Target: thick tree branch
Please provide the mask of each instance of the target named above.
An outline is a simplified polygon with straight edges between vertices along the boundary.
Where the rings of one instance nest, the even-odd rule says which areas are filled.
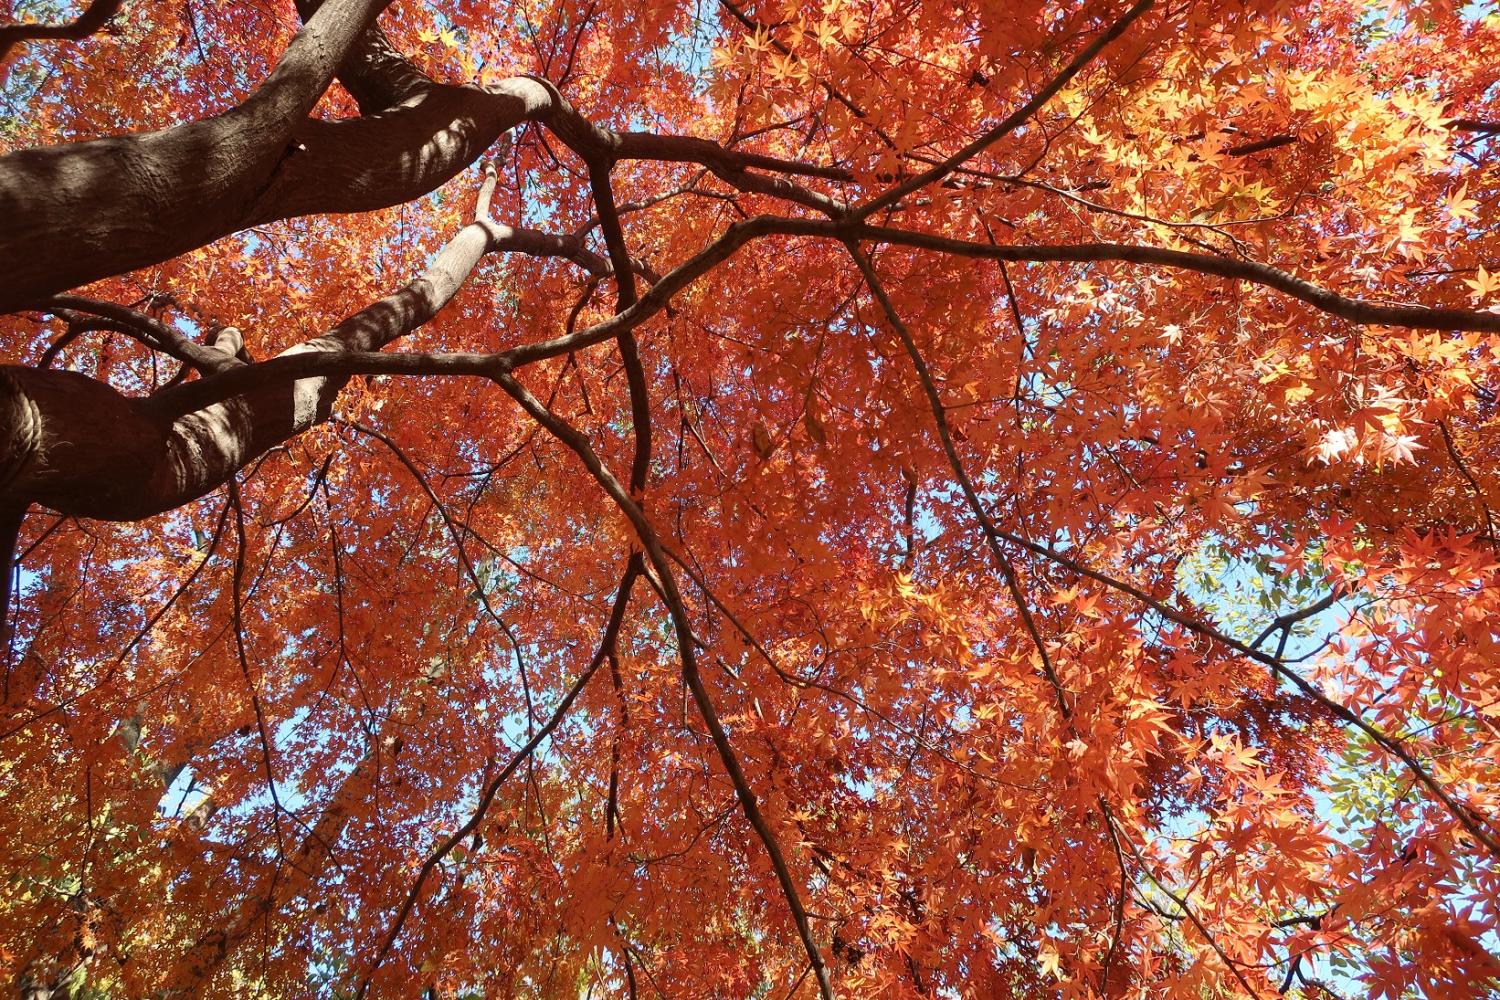
[[[0,270],[7,278],[0,290],[0,311],[12,311],[57,291],[167,259],[240,228],[240,207],[252,201],[290,151],[287,143],[331,81],[334,72],[356,38],[390,0],[330,0],[295,37],[268,78],[239,105],[219,115],[164,130],[19,151],[0,158],[0,217],[6,220],[0,247]]]
[[[94,0],[73,22],[52,25],[19,23],[0,25],[0,63],[4,60],[14,45],[31,40],[81,40],[101,30],[118,11],[122,4],[122,0]]]
[[[204,392],[211,379],[175,386],[147,400],[128,399],[104,384],[73,372],[9,367],[7,384],[20,389],[16,404],[35,416],[42,432],[25,448],[12,452],[24,456],[8,482],[0,483],[0,503],[41,503],[61,512],[104,519],[133,520],[175,508],[225,483],[242,466],[275,445],[326,419],[348,376],[315,376],[288,382],[264,382],[236,396]],[[402,289],[355,314],[324,335],[294,347],[282,356],[376,351],[431,319],[453,296],[483,255],[501,247],[570,257],[607,273],[607,265],[575,241],[512,228],[482,218],[460,231],[422,275]],[[257,367],[235,365],[219,374]]]
[[[355,99],[362,113],[368,115],[391,109],[435,85],[434,81],[397,50],[378,24],[372,23],[358,38],[337,70],[336,78]],[[326,0],[296,0],[297,9],[304,22],[310,21]]]
[[[487,88],[430,84],[383,41],[365,42],[384,53],[360,63],[367,71],[340,70],[383,91],[367,103],[380,111],[335,123],[304,117],[328,78],[310,80],[300,39],[338,15],[343,31],[331,40],[348,46],[354,0],[337,0],[321,6],[282,60],[300,72],[279,69],[242,105],[217,117],[160,132],[22,151],[0,158],[0,213],[13,220],[0,244],[0,266],[11,278],[0,291],[0,312],[26,307],[57,291],[167,259],[248,226],[306,214],[368,211],[411,200],[441,185],[479,157],[502,134],[525,120],[544,122],[587,160],[637,158],[703,163],[735,187],[793,201],[832,215],[842,210],[837,202],[784,178],[751,174],[749,167],[840,178],[842,171],[726,149],[701,138],[614,132],[591,124],[575,111],[550,83],[533,77],[515,77]],[[301,94],[315,83],[320,87],[304,105],[276,95]],[[177,177],[177,186],[160,187],[154,178]],[[315,67],[332,73],[325,59]]]

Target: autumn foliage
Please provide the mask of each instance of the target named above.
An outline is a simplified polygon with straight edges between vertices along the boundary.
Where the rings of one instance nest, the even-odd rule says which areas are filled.
[[[758,0],[166,3],[0,3],[0,307],[0,520],[9,549],[0,712],[0,975],[25,997],[220,997],[1491,997],[1500,984],[1500,92],[1500,16],[1454,2]]]

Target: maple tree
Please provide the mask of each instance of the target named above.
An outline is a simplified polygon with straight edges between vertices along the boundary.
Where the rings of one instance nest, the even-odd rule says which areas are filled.
[[[0,530],[6,551],[0,720],[0,966],[24,996],[1309,997],[1489,996],[1496,987],[1500,842],[1500,404],[1500,92],[1500,17],[1450,2],[701,2],[589,0],[167,4],[6,4],[0,84]]]

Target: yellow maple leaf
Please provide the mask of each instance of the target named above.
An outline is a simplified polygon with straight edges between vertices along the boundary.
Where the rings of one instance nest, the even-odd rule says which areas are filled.
[[[1459,221],[1471,221],[1478,218],[1477,209],[1479,205],[1478,201],[1467,198],[1467,182],[1445,199],[1445,209],[1452,218]]]
[[[1486,298],[1500,286],[1500,275],[1490,273],[1484,266],[1480,265],[1474,279],[1464,279],[1465,283],[1472,289],[1472,296],[1476,301]]]

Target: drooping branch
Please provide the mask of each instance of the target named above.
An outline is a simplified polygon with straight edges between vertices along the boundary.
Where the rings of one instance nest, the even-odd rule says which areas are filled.
[[[947,418],[947,412],[925,359],[910,332],[891,301],[870,260],[855,242],[846,245],[891,328],[896,332],[912,362],[934,418],[941,446],[969,506],[978,521],[992,556],[1002,573],[1005,583],[1025,628],[1038,654],[1044,675],[1053,689],[1062,716],[1065,720],[1072,716],[1068,693],[1047,650],[1046,643],[1038,628],[1018,575],[975,489],[955,446]]]
[[[823,1000],[833,1000],[834,994],[830,975],[812,933],[809,917],[777,836],[766,819],[697,667],[696,653],[697,640],[691,629],[688,612],[676,584],[671,563],[655,530],[644,510],[599,458],[584,435],[544,405],[508,372],[494,379],[535,420],[576,453],[595,480],[615,502],[633,526],[651,564],[660,593],[672,619],[683,676],[747,818],[768,855],[819,986]]]
[[[614,272],[617,290],[616,314],[625,312],[638,302],[634,271],[616,206],[610,179],[611,161],[600,157],[590,164],[589,177],[598,216]],[[631,490],[638,495],[646,488],[651,458],[652,436],[649,396],[636,339],[631,330],[624,330],[616,338],[628,384],[635,438],[635,448],[630,479]]]
[[[398,908],[396,915],[356,992],[356,1000],[362,1000],[369,988],[371,980],[390,953],[399,937],[410,914],[419,901],[425,884],[437,867],[461,842],[479,827],[502,786],[564,719],[579,695],[615,646],[635,582],[642,572],[641,560],[633,555],[628,562],[597,650],[588,665],[564,696],[547,720],[511,758],[498,774],[486,785],[470,818],[439,844],[424,861],[410,890]]]
[[[513,628],[495,609],[464,544],[466,533],[473,531],[466,522],[461,530],[447,506],[433,488],[426,475],[398,444],[387,435],[375,429],[356,422],[340,423],[383,444],[417,482],[438,514],[444,525],[464,573],[485,612],[505,636],[520,667],[523,680],[526,676],[521,644]]]
[[[1446,420],[1438,420],[1437,425],[1448,455],[1461,475],[1473,492],[1475,500],[1482,514],[1490,544],[1493,549],[1500,552],[1500,534],[1497,530],[1495,516],[1489,504],[1484,490],[1458,448]]]

